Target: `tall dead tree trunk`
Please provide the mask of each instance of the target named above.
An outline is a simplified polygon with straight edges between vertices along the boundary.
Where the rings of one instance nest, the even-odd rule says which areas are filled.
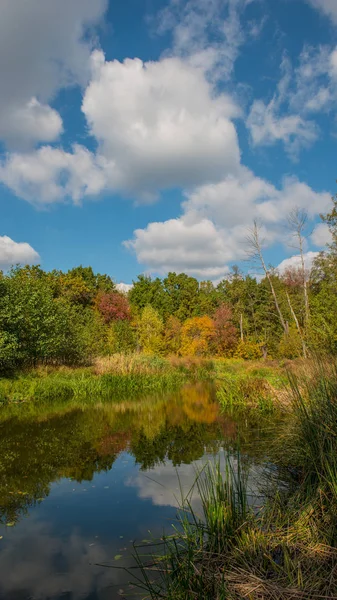
[[[307,211],[297,207],[288,215],[288,221],[292,234],[295,239],[295,243],[293,246],[299,251],[301,267],[301,277],[302,281],[304,305],[305,323],[305,327],[307,330],[310,318],[310,311],[308,289],[307,273],[306,272],[304,256],[304,246],[305,238],[304,233],[308,218]]]
[[[283,316],[278,300],[277,296],[270,273],[266,265],[262,252],[262,244],[260,240],[260,229],[256,221],[254,221],[254,224],[247,239],[250,249],[249,253],[252,259],[259,261],[267,279],[269,284],[275,305],[276,310],[278,314],[282,327],[286,336],[288,335],[288,325],[286,321]]]

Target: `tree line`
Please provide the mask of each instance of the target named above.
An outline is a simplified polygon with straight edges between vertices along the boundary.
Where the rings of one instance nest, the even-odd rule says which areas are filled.
[[[290,358],[305,356],[311,351],[337,353],[337,199],[334,197],[331,212],[321,217],[331,231],[332,242],[325,252],[320,253],[309,273],[306,269],[304,259],[306,216],[304,211],[294,210],[288,219],[299,257],[299,266],[280,273],[266,264],[258,224],[254,224],[247,242],[252,260],[258,261],[262,271],[261,278],[243,273],[237,266],[233,267],[230,274],[216,285],[209,281],[200,281],[186,274],[170,273],[163,278],[139,275],[128,295],[121,293],[109,275],[95,274],[91,267],[77,267],[66,272],[56,271],[46,272],[38,266],[15,267],[6,273],[0,273],[0,367],[2,371],[41,362],[59,364],[85,364],[95,356],[139,351],[150,354],[238,357],[248,359],[263,357]]]

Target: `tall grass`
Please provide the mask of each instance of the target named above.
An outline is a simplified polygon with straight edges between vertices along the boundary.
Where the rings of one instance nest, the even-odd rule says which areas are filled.
[[[337,363],[333,361],[326,362],[316,361],[311,364],[310,370],[299,376],[290,375],[293,418],[291,431],[287,439],[287,461],[292,467],[288,472],[288,479],[293,487],[297,488],[302,500],[313,506],[316,514],[320,516],[321,532],[327,543],[337,547]],[[281,467],[285,461],[281,459]]]
[[[97,359],[92,367],[73,369],[62,367],[42,367],[8,378],[0,378],[0,405],[24,402],[42,402],[78,400],[89,401],[94,403],[102,399],[114,399],[152,393],[154,394],[176,389],[189,379],[211,377],[212,362],[202,361],[190,365],[182,361],[176,365],[166,358],[138,355],[117,355],[102,359]]]
[[[262,413],[266,415],[273,412],[283,410],[288,401],[287,394],[288,379],[285,370],[275,361],[270,361],[262,364],[257,361],[245,361],[236,359],[224,360],[219,359],[215,361],[215,368],[217,388],[217,397],[219,402],[223,409],[230,412],[241,413],[247,411],[255,411],[257,414]]]
[[[136,559],[144,579],[138,581],[139,587],[147,592],[149,598],[166,598],[170,600],[183,600],[191,598],[199,598],[205,600],[221,600],[227,598],[227,585],[222,572],[223,558],[229,551],[238,533],[246,524],[250,517],[247,499],[246,481],[241,471],[236,472],[232,463],[232,459],[228,457],[226,463],[226,473],[223,477],[220,467],[220,463],[208,464],[201,470],[196,473],[196,480],[194,488],[182,502],[178,517],[178,522],[174,529],[174,535],[164,536],[158,553],[153,555],[144,562],[144,558],[140,553],[140,549],[136,547]],[[201,503],[201,515],[196,514],[191,501],[192,493],[196,493]]]
[[[117,374],[107,374],[100,376],[95,376],[89,373],[74,373],[72,374],[58,374],[41,377],[28,376],[10,380],[0,380],[0,403],[5,404],[16,402],[44,402],[57,400],[62,401],[81,399],[95,403],[101,399],[111,399],[135,395],[151,393],[157,393],[176,388],[183,384],[185,378],[179,373],[147,374],[142,373],[121,375]]]
[[[218,388],[217,391],[217,398],[223,408],[227,410],[232,410],[241,411],[249,409],[257,409],[265,413],[273,412],[276,406],[277,395],[267,379],[259,376],[255,376],[248,374],[235,374],[224,373],[217,381]]]
[[[337,599],[337,364],[317,362],[306,365],[306,373],[296,376],[289,374],[289,404],[291,412],[291,424],[286,432],[275,441],[275,464],[279,471],[280,480],[277,488],[267,487],[264,505],[258,513],[248,509],[246,481],[239,464],[237,471],[228,465],[224,473],[210,465],[205,468],[202,478],[198,473],[196,485],[202,504],[202,517],[197,517],[189,501],[184,501],[178,526],[171,537],[163,538],[164,551],[153,557],[151,571],[147,567],[147,563],[137,554],[143,576],[141,585],[150,599],[183,600],[193,598],[204,600],[236,600],[244,598],[251,600],[314,599],[331,598]]]
[[[173,355],[165,357],[135,353],[133,354],[116,354],[106,357],[95,359],[93,366],[93,371],[95,374],[116,373],[122,374],[137,373],[146,373],[150,374],[171,371],[177,371],[188,375],[197,377],[198,379],[207,378],[214,374],[215,365],[213,360],[201,357],[178,357]]]

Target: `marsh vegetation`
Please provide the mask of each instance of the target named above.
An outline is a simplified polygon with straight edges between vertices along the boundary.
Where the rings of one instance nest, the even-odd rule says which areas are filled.
[[[260,489],[264,499],[260,508],[249,504],[249,491],[247,475],[239,453],[235,464],[232,455],[228,455],[225,469],[219,463],[207,464],[203,470],[196,473],[195,489],[201,499],[202,507],[198,514],[191,503],[191,493],[182,500],[178,517],[178,524],[172,533],[164,536],[156,552],[156,546],[151,557],[152,566],[137,553],[137,557],[143,576],[140,586],[150,598],[222,600],[247,598],[258,599],[311,598],[337,598],[337,371],[335,363],[305,363],[297,375],[288,372],[289,382],[289,402],[282,407],[288,414],[285,427],[281,427],[270,441],[269,458],[272,464]],[[249,406],[251,411],[260,410],[259,402]],[[240,387],[235,391],[240,396]]]

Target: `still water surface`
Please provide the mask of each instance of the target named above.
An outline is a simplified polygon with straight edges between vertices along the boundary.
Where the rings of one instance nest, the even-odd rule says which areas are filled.
[[[188,385],[177,393],[165,396],[79,407],[66,405],[53,408],[39,409],[39,414],[21,406],[14,414],[2,414],[0,421],[0,598],[8,600],[49,599],[115,600],[130,596],[129,577],[120,567],[131,565],[132,544],[160,536],[175,521],[180,494],[179,479],[185,492],[190,488],[195,478],[195,468],[208,460],[234,450],[239,435],[243,461],[250,470],[252,482],[258,480],[268,456],[267,448],[274,428],[261,423],[260,419],[253,421],[243,421],[221,413],[212,385]]]

